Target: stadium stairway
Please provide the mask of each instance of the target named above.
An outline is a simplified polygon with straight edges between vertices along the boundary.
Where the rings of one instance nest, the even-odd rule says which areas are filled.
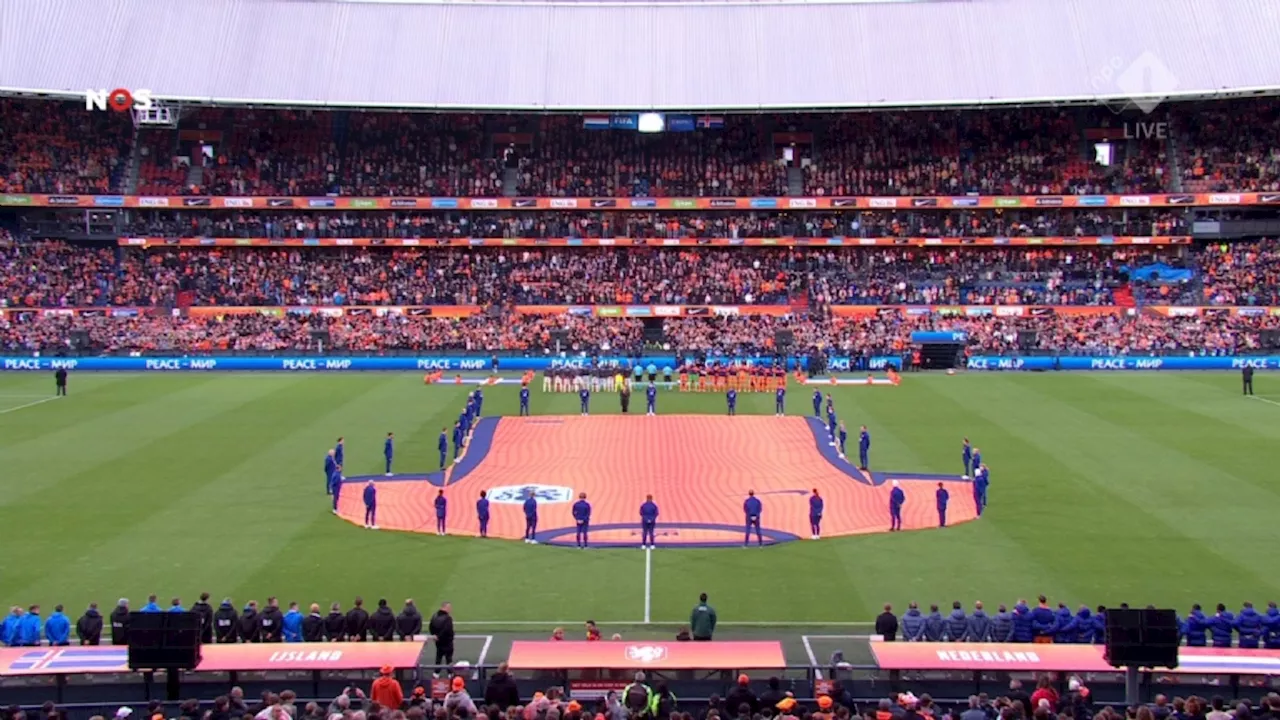
[[[787,173],[788,187],[788,194],[791,196],[802,196],[804,193],[804,177],[801,168],[794,166],[790,166]]]
[[[1135,308],[1137,304],[1132,288],[1130,284],[1125,284],[1114,289],[1113,295],[1116,305],[1128,309]]]

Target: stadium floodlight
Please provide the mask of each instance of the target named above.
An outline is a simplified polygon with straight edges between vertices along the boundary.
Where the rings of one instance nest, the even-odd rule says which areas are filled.
[[[638,123],[637,128],[640,133],[660,133],[664,131],[665,127],[665,117],[659,113],[641,113],[638,117]]]

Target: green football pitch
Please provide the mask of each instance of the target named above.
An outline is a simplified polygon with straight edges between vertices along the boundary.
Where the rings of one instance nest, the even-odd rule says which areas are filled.
[[[989,512],[979,520],[947,529],[795,542],[760,549],[578,550],[495,540],[367,531],[332,516],[323,487],[322,457],[338,435],[346,436],[347,475],[382,472],[381,443],[386,431],[396,432],[398,471],[435,469],[437,432],[454,421],[470,386],[424,385],[420,376],[400,374],[78,374],[71,377],[71,396],[50,401],[51,376],[0,375],[0,593],[5,604],[64,604],[74,619],[90,600],[108,609],[122,596],[139,607],[149,593],[190,603],[201,590],[242,603],[272,595],[304,604],[387,597],[395,610],[409,596],[426,612],[445,599],[478,647],[494,632],[521,632],[543,638],[558,624],[577,634],[581,621],[595,619],[606,633],[665,636],[683,623],[700,592],[708,592],[725,628],[733,633],[863,634],[884,603],[996,604],[1042,593],[1070,604],[1152,603],[1185,611],[1191,603],[1265,602],[1280,597],[1280,577],[1274,572],[1275,526],[1280,510],[1280,381],[1260,375],[1256,399],[1243,398],[1236,374],[1156,373],[907,375],[900,387],[830,387],[845,423],[871,427],[875,465],[922,472],[957,473],[962,436],[981,448],[992,475]],[[724,412],[722,396],[663,392],[659,407],[662,414]],[[515,415],[518,386],[514,382],[486,389],[485,415]],[[538,381],[531,401],[534,414],[577,414],[577,397],[541,393]],[[772,394],[742,395],[738,413],[773,413]],[[788,410],[801,415],[809,409],[808,392],[792,387]],[[597,396],[593,411],[616,412],[616,399]]]

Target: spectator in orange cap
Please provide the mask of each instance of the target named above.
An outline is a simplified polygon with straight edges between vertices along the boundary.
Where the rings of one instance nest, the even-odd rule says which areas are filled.
[[[739,708],[744,704],[749,706],[753,715],[760,710],[760,700],[751,690],[749,686],[750,679],[748,675],[742,674],[737,677],[737,683],[727,694],[725,698],[726,707],[732,712],[736,714]]]

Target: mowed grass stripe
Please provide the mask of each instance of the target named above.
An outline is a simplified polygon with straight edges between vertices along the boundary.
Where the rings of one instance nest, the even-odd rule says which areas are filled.
[[[969,377],[913,376],[900,387],[883,395],[866,394],[874,403],[872,464],[888,467],[875,452],[876,429],[880,423],[890,424],[913,450],[914,463],[890,468],[959,474],[961,467],[961,444],[965,435],[994,462],[991,508],[980,520],[953,528],[866,538],[856,546],[840,546],[839,555],[850,577],[898,576],[894,594],[886,595],[878,584],[858,583],[866,607],[873,615],[887,600],[900,608],[912,599],[923,605],[961,600],[969,608],[974,600],[984,599],[994,611],[994,603],[1010,600],[998,592],[1009,580],[992,573],[993,568],[1016,567],[1023,583],[1018,592],[1023,595],[1041,592],[1060,595],[1077,591],[1058,569],[1057,563],[1067,558],[1046,557],[1036,543],[1045,533],[1068,532],[1075,526],[1069,517],[1049,517],[1033,532],[1024,531],[1025,519],[1017,511],[1023,504],[1019,467],[1025,456],[1041,457],[1000,425],[974,415],[969,407],[980,400],[982,389]],[[934,488],[930,483],[911,483],[906,487],[909,502],[935,505]],[[939,577],[947,577],[953,592],[945,598],[933,595]],[[1059,503],[1070,501],[1070,487],[1050,488]]]
[[[1236,512],[1233,504],[1204,503],[1205,494],[1241,483],[1172,447],[1157,444],[1133,429],[1103,417],[1113,394],[1090,375],[1070,376],[1010,376],[1005,382],[991,383],[980,411],[989,417],[1002,419],[1009,429],[1070,472],[1048,474],[1054,481],[1074,483],[1076,501],[1065,505],[1042,500],[1023,505],[1031,520],[1063,512],[1076,521],[1076,531],[1047,540],[1065,548],[1078,544],[1098,552],[1090,561],[1106,563],[1111,581],[1099,594],[1154,601],[1172,596],[1202,600],[1206,582],[1216,590],[1234,588],[1242,597],[1275,587],[1250,548],[1220,542],[1224,525],[1233,524],[1233,535],[1261,548],[1266,526]],[[1160,409],[1153,402],[1149,415],[1154,416]],[[993,472],[993,489],[1000,482]],[[1221,576],[1223,585],[1209,580]]]
[[[1277,408],[1250,400],[1239,393],[1238,388],[1210,384],[1182,375],[1158,377],[1148,374],[1130,378],[1126,383],[1112,376],[1098,377],[1114,394],[1107,408],[1108,417],[1121,422],[1158,443],[1172,446],[1202,462],[1274,496],[1273,501],[1280,498],[1280,483],[1275,482],[1271,471],[1280,465],[1280,417],[1276,415]],[[1156,403],[1160,406],[1154,416],[1143,422],[1149,403]]]

